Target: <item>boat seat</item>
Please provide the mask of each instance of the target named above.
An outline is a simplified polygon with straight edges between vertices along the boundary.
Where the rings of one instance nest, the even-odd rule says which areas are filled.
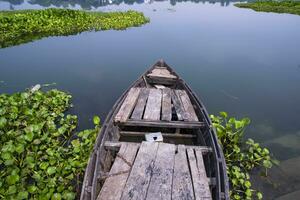
[[[146,75],[148,79],[148,82],[156,84],[160,84],[171,85],[178,79],[178,77],[170,72],[166,67],[162,67],[156,66],[152,69],[152,71]]]
[[[116,124],[117,123],[128,126],[139,126],[179,128],[197,128],[202,127],[205,123],[200,122],[189,97],[186,91],[182,90],[176,90],[168,88],[159,89],[155,88],[131,88],[116,115],[114,120]]]

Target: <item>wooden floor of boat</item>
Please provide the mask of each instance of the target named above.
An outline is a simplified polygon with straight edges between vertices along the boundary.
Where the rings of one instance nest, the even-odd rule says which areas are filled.
[[[181,128],[198,128],[204,125],[199,120],[189,97],[185,90],[181,90],[171,89],[166,87],[162,89],[154,88],[131,88],[127,94],[125,99],[119,109],[115,117],[114,121],[120,124],[130,126],[145,126],[150,127],[152,126],[174,128],[172,127]]]
[[[133,143],[124,142],[118,143],[120,148],[116,158],[96,200],[143,199],[163,200],[170,199],[197,199],[208,200],[212,198],[209,186],[209,180],[206,174],[203,158],[203,154],[211,151],[208,147],[193,146],[177,145],[165,143],[151,142]]]

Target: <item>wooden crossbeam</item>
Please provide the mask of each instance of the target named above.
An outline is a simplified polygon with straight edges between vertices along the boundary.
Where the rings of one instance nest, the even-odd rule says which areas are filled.
[[[203,122],[189,122],[173,121],[169,122],[163,121],[137,120],[132,120],[130,119],[124,122],[116,122],[121,126],[127,126],[146,127],[155,127],[174,128],[180,128],[193,129],[197,129],[205,126],[205,123]]]
[[[164,137],[171,138],[195,138],[198,136],[191,134],[183,134],[167,133],[162,133],[163,138]],[[121,136],[138,137],[144,137],[146,133],[147,134],[150,132],[139,132],[125,131],[121,131],[120,134]]]

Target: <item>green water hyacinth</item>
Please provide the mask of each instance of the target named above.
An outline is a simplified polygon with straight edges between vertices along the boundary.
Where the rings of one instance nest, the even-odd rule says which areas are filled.
[[[240,8],[249,8],[259,12],[266,12],[283,13],[287,13],[291,14],[300,15],[300,1],[284,0],[282,1],[259,1],[244,3],[239,3],[233,4],[236,6]]]
[[[81,187],[81,183],[90,153],[100,128],[100,119],[96,115],[93,119],[95,127],[91,129],[76,132],[77,124],[77,116],[68,114],[64,114],[71,105],[71,95],[61,91],[53,89],[45,92],[39,90],[34,92],[30,90],[23,92],[12,94],[1,94],[0,99],[0,199],[9,199],[13,200],[30,199],[48,200],[49,199],[57,200],[62,199],[75,199],[79,192]]]
[[[51,9],[39,10],[4,11],[0,11],[0,48],[3,48],[24,43],[25,43],[39,39],[43,37],[54,36],[63,36],[72,35],[86,31],[91,31],[108,30],[112,29],[117,30],[123,30],[130,27],[137,27],[149,22],[149,19],[145,17],[142,13],[134,11],[120,12],[92,12],[77,10],[63,9],[49,8]]]
[[[265,169],[265,175],[267,175],[267,170],[271,168],[274,164],[278,164],[278,161],[272,159],[270,153],[268,149],[262,147],[252,139],[248,139],[245,141],[243,137],[246,129],[250,122],[250,118],[244,118],[240,120],[232,117],[228,117],[228,114],[225,112],[220,112],[219,116],[210,115],[213,125],[216,129],[219,141],[222,147],[224,154],[227,167],[227,172],[230,184],[230,199],[237,200],[248,200],[257,199],[259,200],[263,198],[262,193],[258,191],[253,189],[250,179],[250,174],[254,168],[258,168],[259,167]]]

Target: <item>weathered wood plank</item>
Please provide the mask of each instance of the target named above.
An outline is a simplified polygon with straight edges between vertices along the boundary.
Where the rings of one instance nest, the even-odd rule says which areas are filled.
[[[176,128],[186,128],[195,129],[200,128],[205,126],[205,123],[203,122],[190,122],[184,121],[186,122],[180,121],[173,121],[169,122],[163,121],[153,121],[135,120],[128,120],[125,122],[119,122],[119,125],[122,126],[127,126],[146,127],[157,127]]]
[[[195,198],[197,200],[202,200],[207,199],[205,189],[203,185],[202,181],[200,178],[199,171],[197,165],[197,163],[195,155],[194,150],[190,148],[187,148],[187,152],[189,163],[192,179],[193,186],[194,190]]]
[[[166,133],[162,133],[163,138],[164,137],[173,138],[195,138],[198,136],[191,134],[182,134]],[[120,134],[121,136],[138,137],[144,137],[146,133],[147,134],[150,132],[137,132],[125,131],[121,131]]]
[[[121,198],[122,192],[124,187],[131,168],[131,166],[135,158],[137,150],[138,150],[138,145],[131,143],[123,143],[113,165],[105,182],[98,196],[97,200],[118,200]]]
[[[164,88],[162,91],[162,113],[161,120],[167,121],[171,121],[172,116],[172,112],[171,97],[171,90],[168,88]]]
[[[124,142],[120,142],[106,141],[104,144],[105,150],[118,151],[120,149],[121,145],[125,143],[134,144],[138,146],[139,148],[140,144],[138,143]]]
[[[146,105],[145,112],[143,118],[145,120],[153,120],[155,121],[160,120],[161,105],[162,91],[159,89],[150,89],[148,100]]]
[[[159,143],[155,162],[153,170],[153,172],[147,193],[147,195],[146,199],[149,200],[171,200],[172,192],[172,181],[174,164],[175,152],[175,144]]]
[[[175,75],[171,74],[171,72],[166,68],[155,68],[146,76],[153,77],[159,77],[163,78],[176,79],[177,77]]]
[[[178,145],[177,153],[175,156],[174,172],[173,176],[172,199],[175,200],[193,200],[194,198],[194,194],[191,176],[188,165],[188,162],[186,154],[186,149],[184,145]]]
[[[129,200],[134,200],[145,199],[152,174],[155,159],[158,147],[158,143],[154,142],[153,143],[149,142],[142,142],[138,153],[132,168],[123,192],[121,199],[124,200],[131,199]]]
[[[115,121],[118,122],[123,122],[127,120],[131,113],[131,112],[133,109],[139,94],[140,90],[140,88],[131,88],[128,93],[118,112],[116,116],[115,117]]]
[[[187,93],[185,92],[187,91],[181,90],[176,90],[177,97],[178,96],[181,100],[182,104],[187,117],[187,120],[190,121],[198,121],[198,118],[196,114],[193,106]]]
[[[147,88],[143,88],[141,91],[139,96],[135,107],[131,116],[131,119],[135,119],[139,120],[142,119],[142,118],[144,111],[147,100],[149,95],[149,91],[151,91]]]
[[[203,198],[209,200],[207,199],[212,199],[212,198],[209,186],[209,178],[208,180],[204,164],[203,157],[201,150],[197,149],[195,151],[197,163],[199,173],[201,184],[200,190],[201,188],[201,194],[203,194]]]
[[[177,114],[178,121],[182,121],[186,118],[188,118],[185,115],[182,103],[181,101],[174,90],[172,90],[171,96],[174,107],[176,111],[176,116]]]

